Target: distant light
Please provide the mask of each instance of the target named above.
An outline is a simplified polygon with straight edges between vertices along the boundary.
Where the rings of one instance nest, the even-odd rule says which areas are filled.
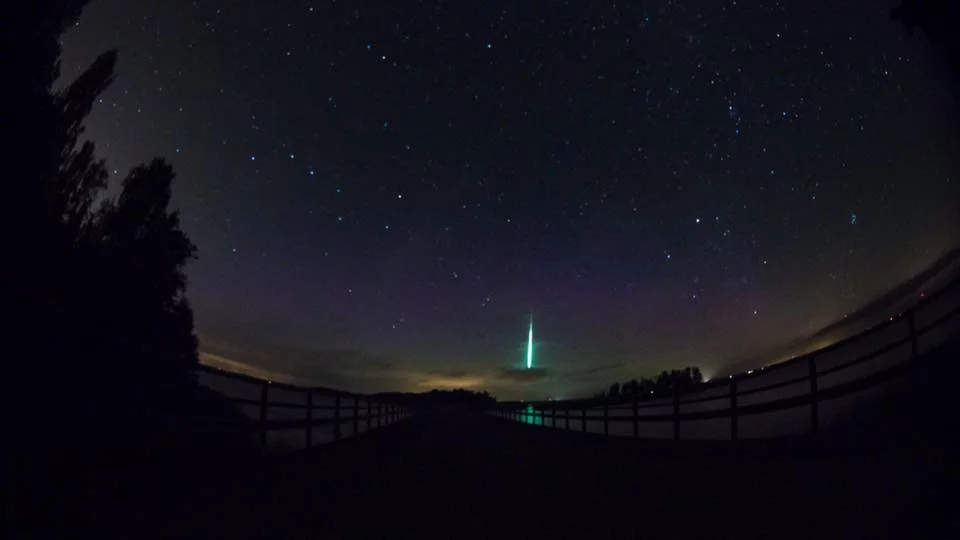
[[[754,370],[752,369],[748,370],[747,373],[748,375],[753,374]]]

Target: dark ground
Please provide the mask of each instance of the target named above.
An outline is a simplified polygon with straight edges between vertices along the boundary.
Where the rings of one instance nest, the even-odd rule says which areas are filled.
[[[41,529],[65,537],[79,536],[81,531],[101,530],[120,537],[287,538],[622,538],[959,538],[960,526],[952,501],[956,499],[957,474],[949,467],[957,461],[955,402],[952,397],[956,355],[949,353],[945,370],[932,370],[922,386],[896,403],[876,407],[872,418],[861,418],[862,432],[851,438],[848,431],[824,434],[818,441],[724,444],[662,444],[566,433],[457,410],[437,410],[359,437],[292,455],[242,458],[227,453],[162,464],[153,459],[96,455],[84,469],[85,481],[78,480],[75,464],[46,468],[42,479],[28,482],[33,498],[15,492],[20,506],[8,506],[5,519],[19,537]],[[945,415],[920,422],[921,412],[943,410]]]
[[[125,476],[124,485],[106,485],[80,499],[70,497],[72,520],[47,516],[73,533],[92,527],[115,531],[123,537],[292,538],[495,538],[510,537],[595,538],[621,537],[676,538],[955,538],[958,522],[949,512],[955,483],[944,475],[953,456],[945,450],[851,451],[825,450],[812,454],[757,446],[736,451],[716,452],[689,447],[681,454],[636,444],[561,433],[488,417],[443,411],[426,415],[350,440],[257,467],[253,462],[197,470],[147,467]]]

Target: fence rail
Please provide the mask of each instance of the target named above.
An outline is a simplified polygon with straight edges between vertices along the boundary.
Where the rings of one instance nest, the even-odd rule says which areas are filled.
[[[821,406],[826,402],[884,385],[901,377],[922,363],[917,361],[923,352],[931,350],[959,331],[960,299],[960,280],[955,280],[933,295],[928,296],[906,311],[836,343],[778,364],[702,384],[685,393],[674,391],[672,395],[632,396],[626,398],[528,402],[501,402],[492,412],[498,416],[526,423],[567,430],[588,431],[588,422],[601,422],[603,436],[610,436],[611,425],[633,424],[627,436],[640,437],[640,425],[652,423],[672,426],[672,439],[680,440],[684,425],[699,421],[726,419],[729,440],[741,439],[742,418],[809,407],[807,433],[817,433],[823,425]],[[823,365],[824,359],[878,337],[887,339],[863,352],[830,365]],[[743,399],[803,385],[803,393],[779,397],[765,401],[745,403]],[[854,372],[857,366],[875,368],[864,374],[854,374],[845,380],[830,381]],[[772,382],[762,383],[792,370],[801,372]],[[880,360],[898,354],[903,358],[891,364]],[[939,330],[946,330],[947,336],[935,336]],[[661,409],[656,413],[644,414],[648,409]],[[923,325],[917,321],[931,319]],[[703,409],[718,404],[719,408]]]
[[[334,441],[394,423],[412,415],[410,408],[403,404],[373,395],[358,394],[321,387],[309,387],[271,381],[225,370],[212,366],[201,364],[196,368],[199,373],[212,377],[207,386],[219,391],[229,400],[241,407],[256,407],[257,413],[249,429],[258,436],[259,444],[266,449],[268,445],[268,433],[276,431],[303,430],[305,447],[310,449],[314,444],[314,428],[329,427]],[[246,386],[246,390],[257,389],[258,398],[239,397],[216,387],[216,380],[240,382]],[[271,419],[271,410],[294,411],[303,411],[302,418]],[[270,396],[279,392],[287,394],[286,399],[277,399]],[[290,394],[303,397],[303,402],[291,401]],[[319,403],[317,399],[332,399],[332,403]],[[323,412],[325,416],[317,416],[316,412]]]

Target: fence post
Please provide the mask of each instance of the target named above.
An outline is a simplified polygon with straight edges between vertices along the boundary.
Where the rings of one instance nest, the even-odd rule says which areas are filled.
[[[816,434],[819,428],[818,411],[818,391],[817,370],[815,361],[815,357],[811,355],[808,360],[808,374],[810,381],[810,394],[811,416],[811,428],[813,433]]]
[[[632,396],[632,415],[633,437],[638,439],[638,396],[635,391]]]
[[[604,429],[604,436],[607,437],[609,436],[609,400],[605,398],[604,403],[603,415]]]
[[[565,407],[564,409],[565,423],[565,428],[564,426],[565,431],[569,431],[570,429],[570,411],[569,407]]]
[[[356,435],[358,433],[359,411],[359,407],[358,400],[356,395],[352,396],[353,402],[353,435]]]
[[[313,390],[307,390],[306,419],[305,445],[307,449],[312,448],[312,426],[313,394]]]
[[[557,408],[555,403],[554,402],[551,406],[551,410],[552,426],[553,429],[556,429],[556,416]]]
[[[731,422],[730,426],[731,434],[731,441],[735,441],[738,440],[738,424],[737,401],[737,388],[736,379],[730,379],[730,418]]]
[[[585,406],[584,406],[581,410],[582,432],[587,432],[586,408]]]
[[[335,440],[339,440],[341,436],[340,426],[341,410],[341,399],[340,395],[336,395],[335,400],[335,404],[334,425],[333,432]]]
[[[264,380],[261,384],[261,388],[259,418],[260,440],[260,444],[262,448],[266,448],[267,444],[267,426],[268,400],[268,396],[269,382]]]
[[[367,396],[366,403],[366,431],[370,431],[372,418],[371,417],[372,408],[370,399]]]
[[[911,345],[912,358],[915,359],[918,357],[918,338],[916,328],[915,312],[912,308],[908,313],[909,333]]]
[[[382,402],[378,401],[377,404],[377,426],[378,428],[382,427],[382,418],[383,406]]]
[[[680,441],[680,402],[679,397],[680,395],[678,387],[674,384],[673,393],[673,435],[674,441]]]

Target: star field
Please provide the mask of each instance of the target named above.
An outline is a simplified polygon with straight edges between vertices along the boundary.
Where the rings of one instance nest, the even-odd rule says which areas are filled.
[[[711,372],[827,325],[921,269],[956,243],[959,229],[956,106],[923,40],[907,38],[887,16],[890,5],[878,3],[699,1],[554,3],[372,2],[186,2],[98,0],[65,40],[64,73],[71,77],[105,48],[119,48],[118,78],[93,113],[89,132],[116,175],[156,154],[168,156],[179,174],[174,190],[186,231],[200,248],[200,260],[189,267],[189,289],[204,350],[261,368],[358,390],[427,389],[433,384],[482,385],[503,398],[592,392],[595,385],[691,364]],[[521,361],[526,317],[535,314],[544,379],[522,384],[499,375]]]

